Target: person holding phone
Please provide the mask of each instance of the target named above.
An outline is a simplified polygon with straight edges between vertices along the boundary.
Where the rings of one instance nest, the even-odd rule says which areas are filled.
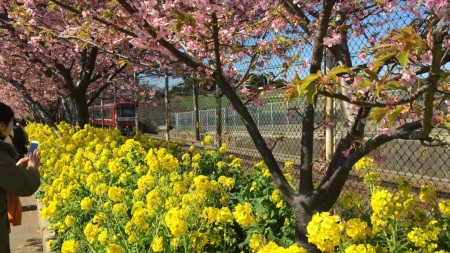
[[[16,164],[16,159],[18,155],[13,145],[9,144],[3,141],[10,135],[13,125],[14,113],[10,106],[0,102],[0,253],[10,253],[9,236],[10,230],[10,226],[8,218],[6,197],[8,192],[9,193],[19,196],[29,196],[38,190],[40,183],[40,175],[38,169],[40,162],[40,153],[37,149],[30,154],[29,157],[21,158]]]

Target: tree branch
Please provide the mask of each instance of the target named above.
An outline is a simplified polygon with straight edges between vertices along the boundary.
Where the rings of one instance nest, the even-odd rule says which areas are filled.
[[[419,88],[413,93],[406,97],[397,100],[395,103],[389,102],[366,101],[362,100],[354,100],[343,94],[339,93],[335,93],[333,94],[329,92],[324,90],[318,89],[318,94],[320,94],[324,96],[334,98],[362,107],[384,107],[393,105],[397,105],[406,104],[411,102],[415,100],[427,92],[428,89],[434,85],[430,82],[427,82],[426,84]]]
[[[299,193],[304,196],[309,196],[314,189],[312,173],[314,144],[314,122],[315,110],[313,105],[308,102],[305,102],[305,106],[304,117],[302,123],[301,152],[300,172]],[[319,29],[318,34],[314,43],[312,60],[310,69],[310,73],[316,73],[320,70],[323,57],[323,40],[327,33],[332,10],[336,0],[325,0],[323,3],[322,10],[319,17]],[[302,231],[301,234],[306,234],[306,231]]]
[[[417,139],[423,139],[429,136],[431,132],[432,128],[432,123],[434,104],[434,97],[440,77],[441,67],[441,60],[443,55],[443,51],[442,44],[445,36],[444,30],[449,28],[444,26],[444,23],[447,18],[447,15],[444,15],[440,20],[432,32],[432,46],[431,50],[432,54],[432,61],[429,76],[431,86],[427,90],[425,96],[424,107],[424,116],[422,122],[422,130],[414,132],[412,138]],[[448,8],[446,12],[448,14]]]
[[[291,188],[271,151],[268,147],[257,126],[247,109],[232,87],[224,77],[222,71],[222,62],[221,64],[220,59],[219,32],[218,21],[215,13],[214,12],[212,17],[213,27],[214,47],[215,52],[217,77],[217,83],[222,91],[228,98],[244,123],[256,147],[270,171],[275,184],[283,195],[286,201],[292,206],[294,206],[294,200],[296,196],[295,191]]]
[[[337,200],[348,176],[350,169],[343,166],[348,158],[362,143],[364,137],[366,122],[366,118],[368,117],[371,108],[360,108],[350,131],[340,140],[333,157],[329,165],[325,176],[320,185],[313,194],[311,198],[319,209],[317,210],[328,210]],[[335,175],[341,173],[340,177]]]
[[[95,47],[89,47],[87,50],[86,55],[86,59],[82,65],[82,69],[80,75],[80,79],[76,88],[80,90],[86,90],[91,82],[91,78],[96,65],[97,58],[99,50],[99,48]]]
[[[98,98],[103,91],[112,84],[112,80],[129,65],[125,64],[119,68],[114,71],[108,78],[104,84],[97,90],[95,94],[91,96],[87,102],[88,107],[89,106],[93,103],[96,98]]]
[[[94,20],[98,22],[107,26],[107,27],[111,27],[120,32],[133,37],[137,37],[137,35],[136,34],[132,32],[122,28],[118,26],[103,19],[97,17],[93,17]],[[73,13],[77,14],[81,16],[82,15],[82,11],[63,3],[59,1],[54,0],[50,0],[50,2],[52,2],[64,9],[65,9]]]
[[[33,107],[33,113],[38,113],[41,119],[47,124],[55,131],[57,129],[55,124],[48,113],[42,108],[42,106],[31,97],[26,90],[24,84],[9,77],[0,72],[0,78],[14,86],[21,94],[23,99],[26,101],[29,106]]]
[[[182,62],[195,69],[199,67],[206,67],[202,63],[193,58],[189,55],[179,50],[173,45],[167,41],[165,39],[161,38],[158,39],[158,35],[154,28],[148,24],[148,22],[144,20],[144,26],[143,26],[146,30],[159,44],[170,52],[178,59]],[[117,1],[130,15],[134,15],[137,11],[130,5],[128,3],[126,0],[117,0]]]
[[[75,85],[72,78],[70,70],[69,70],[63,65],[55,61],[55,67],[58,71],[61,77],[63,78],[65,86],[66,86],[69,91],[73,91],[75,89]]]

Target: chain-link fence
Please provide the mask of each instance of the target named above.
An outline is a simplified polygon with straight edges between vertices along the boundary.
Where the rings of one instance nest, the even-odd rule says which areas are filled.
[[[450,150],[448,146],[426,146],[419,141],[413,141],[395,140],[388,143],[371,153],[379,165],[379,172],[386,186],[393,186],[398,176],[403,176],[409,179],[417,189],[421,185],[427,184],[435,186],[440,197],[450,199]],[[265,105],[253,107],[249,106],[248,109],[266,141],[274,143],[273,152],[277,160],[281,163],[289,160],[298,165],[300,157],[301,115],[304,101],[296,100],[289,103],[283,103],[283,92],[275,92],[265,97],[266,101]],[[262,160],[251,139],[239,117],[226,98],[222,96],[222,136],[223,142],[228,144],[230,152],[241,156],[251,163]],[[334,146],[348,129],[339,102],[334,102],[334,116],[330,118],[325,118],[325,102],[320,98],[317,104],[314,156],[314,166],[319,179],[324,172],[325,165],[325,132],[330,122],[334,121],[333,128],[333,134]],[[184,95],[170,94],[170,119],[173,129],[170,133],[171,137],[195,142],[195,120],[194,99],[192,94]],[[299,59],[291,68],[285,70],[281,59],[271,60],[270,64],[254,71],[255,75],[267,75],[290,82],[296,73],[301,77],[305,77],[308,72],[306,59],[311,59],[311,46],[305,45]],[[216,98],[213,91],[199,95],[198,102],[199,128],[202,135],[216,135]],[[368,24],[389,20],[386,24],[376,27],[368,25],[374,34],[378,32],[378,38],[385,36],[387,30],[405,26],[412,22],[412,18],[401,11],[397,11],[383,17],[377,16],[372,16],[363,21]],[[164,100],[160,99],[155,107],[142,109],[139,113],[143,125],[150,126],[156,131],[167,123],[164,120],[165,109]],[[366,63],[358,56],[373,38],[360,36],[350,38],[349,43],[353,67]],[[364,191],[360,176],[352,172],[346,186],[353,191]],[[372,138],[378,130],[369,123],[365,139]],[[450,142],[450,136],[447,131],[431,133]],[[236,69],[241,73],[245,73],[247,65],[243,63],[236,65]]]

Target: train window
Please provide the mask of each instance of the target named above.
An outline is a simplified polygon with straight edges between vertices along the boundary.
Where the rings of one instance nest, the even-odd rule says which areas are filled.
[[[103,111],[103,117],[106,118],[110,119],[112,117],[111,114],[111,109],[109,108],[104,108]]]
[[[100,112],[101,111],[97,108],[95,108],[94,111],[94,118],[100,118],[101,117]]]
[[[118,117],[135,117],[135,105],[133,104],[119,104],[118,106],[117,104],[117,109]]]

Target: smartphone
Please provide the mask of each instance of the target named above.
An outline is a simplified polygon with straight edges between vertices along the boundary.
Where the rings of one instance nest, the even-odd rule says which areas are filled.
[[[39,142],[37,141],[32,141],[31,140],[30,145],[28,152],[28,158],[30,155],[30,153],[31,155],[34,151],[35,150],[38,148]]]

